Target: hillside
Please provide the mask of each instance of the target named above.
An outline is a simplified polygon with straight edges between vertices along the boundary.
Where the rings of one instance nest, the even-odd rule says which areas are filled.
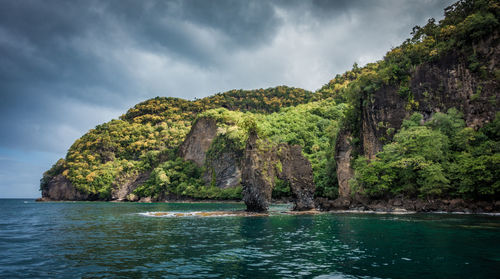
[[[158,97],[138,104],[132,108],[118,120],[114,120],[96,127],[84,135],[71,146],[65,159],[61,159],[48,171],[44,175],[41,181],[42,193],[48,193],[51,181],[58,181],[59,187],[52,187],[52,190],[62,188],[50,194],[56,199],[73,199],[77,197],[65,196],[65,189],[73,188],[80,194],[77,199],[112,199],[112,191],[148,173],[165,160],[175,160],[176,150],[190,130],[191,124],[198,114],[207,110],[215,108],[224,108],[237,111],[259,113],[270,113],[278,111],[283,107],[287,107],[320,99],[317,94],[301,89],[280,86],[273,88],[254,90],[234,90],[201,99],[190,101],[177,98],[164,98]],[[201,194],[194,194],[189,197],[208,197]]]
[[[324,209],[373,208],[375,203],[383,207],[402,206],[409,210],[447,210],[458,203],[463,207],[478,202],[480,210],[500,210],[495,203],[500,195],[500,134],[499,91],[500,71],[499,24],[500,6],[497,1],[460,1],[445,9],[445,18],[439,22],[432,19],[423,27],[414,27],[411,38],[388,52],[382,60],[360,67],[354,63],[352,70],[337,76],[316,92],[282,86],[263,90],[235,90],[192,101],[175,98],[155,98],[136,105],[120,118],[98,126],[71,145],[67,155],[46,172],[41,181],[42,196],[47,199],[64,200],[166,200],[192,198],[201,199],[243,199],[251,209],[265,210],[271,198],[293,197],[297,209],[311,209],[311,199],[316,198],[316,205]],[[431,207],[421,201],[437,201]]]
[[[336,77],[321,89],[332,93],[335,99],[349,104],[345,123],[337,138],[336,155],[340,195],[346,202],[326,203],[325,208],[359,206],[375,208],[370,200],[394,202],[402,199],[447,200],[460,198],[468,201],[489,200],[498,200],[500,191],[499,120],[499,88],[500,72],[498,68],[500,53],[498,32],[500,7],[497,1],[459,1],[445,10],[445,18],[438,23],[432,19],[423,27],[414,27],[412,37],[387,53],[383,60],[360,68],[355,65],[352,70]],[[410,201],[407,208],[421,210],[425,209]],[[434,210],[447,208],[450,204],[431,205]],[[359,197],[353,200],[352,195]]]

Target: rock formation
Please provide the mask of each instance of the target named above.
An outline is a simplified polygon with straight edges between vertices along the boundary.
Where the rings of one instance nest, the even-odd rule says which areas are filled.
[[[235,187],[240,185],[241,177],[240,163],[242,158],[241,159],[241,155],[231,151],[224,151],[214,156],[206,159],[206,170],[203,177],[205,183],[209,184],[214,183],[217,187],[222,188],[228,188]]]
[[[290,146],[286,144],[281,144],[274,146],[265,141],[259,143],[256,133],[251,133],[248,140],[242,165],[242,170],[243,200],[247,206],[247,211],[266,212],[271,201],[272,191],[275,185],[275,178],[277,177],[289,182],[294,202],[294,210],[309,210],[314,208],[314,198],[315,186],[313,180],[313,174],[310,162],[302,155],[301,148],[299,145]]]
[[[352,131],[345,129],[340,131],[336,144],[337,175],[339,183],[339,197],[348,198],[350,193],[348,181],[352,178],[353,174],[350,164],[353,147],[349,142],[349,138],[358,136],[361,141],[361,150],[357,150],[369,158],[373,158],[377,152],[381,151],[383,145],[391,139],[395,132],[389,133],[389,129],[396,131],[400,128],[403,120],[414,112],[420,112],[427,121],[435,112],[445,112],[451,108],[455,108],[463,113],[467,126],[477,128],[493,120],[498,107],[500,107],[500,98],[498,98],[498,83],[493,80],[483,80],[476,74],[471,72],[468,67],[467,57],[463,57],[452,53],[437,60],[419,65],[412,73],[410,79],[410,89],[413,99],[412,104],[398,94],[398,89],[394,86],[384,86],[369,97],[361,112],[360,134],[353,136]],[[491,47],[492,40],[498,40],[498,36],[496,35],[477,45],[474,49],[489,61],[488,68],[493,69],[498,68],[498,61],[500,61],[500,49],[498,45]]]
[[[114,185],[114,189],[111,194],[111,199],[113,200],[122,201],[127,200],[131,201],[135,201],[135,197],[132,193],[135,189],[141,185],[146,182],[150,175],[150,171],[144,172],[122,180],[118,180]]]
[[[190,160],[197,164],[200,167],[205,163],[206,153],[210,147],[213,141],[217,134],[217,124],[215,120],[211,118],[199,118],[193,125],[189,133],[179,149],[179,156],[186,160]]]
[[[297,145],[290,146],[286,144],[279,144],[277,151],[279,160],[281,165],[281,170],[278,170],[278,177],[289,182],[294,203],[294,210],[302,211],[303,210],[309,210],[314,208],[314,197],[315,187],[313,179],[313,174],[311,164],[308,159],[303,156],[301,147]]]
[[[276,161],[274,150],[270,147],[266,148],[261,145],[260,147],[257,142],[258,138],[255,133],[251,133],[247,143],[242,164],[242,180],[243,192],[242,190],[243,200],[247,207],[247,211],[260,212],[267,211],[268,208],[271,201],[272,190],[274,186],[274,179],[276,175],[275,167],[274,165]]]
[[[230,150],[224,150],[207,158],[207,154],[217,136],[218,126],[216,120],[206,117],[197,119],[179,150],[179,156],[186,160],[190,160],[194,162],[200,167],[205,166],[205,171],[203,178],[206,184],[210,184],[214,183],[218,188],[228,188],[240,185],[241,175],[241,171],[239,167],[242,157],[242,155]]]
[[[76,190],[69,180],[64,176],[64,175],[60,174],[53,177],[50,181],[48,185],[49,186],[42,190],[42,200],[55,200],[59,201],[63,200],[72,201],[83,200],[87,200],[90,198],[88,194],[83,194]]]
[[[349,180],[353,175],[353,171],[350,164],[351,158],[351,154],[353,150],[353,147],[351,143],[352,137],[350,132],[346,130],[341,130],[337,138],[336,146],[335,150],[337,166],[336,173],[337,171],[338,182],[339,196],[345,198],[350,196]]]

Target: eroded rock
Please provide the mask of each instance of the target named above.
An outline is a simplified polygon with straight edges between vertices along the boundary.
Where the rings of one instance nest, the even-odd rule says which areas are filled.
[[[206,169],[203,178],[206,184],[210,184],[214,183],[217,187],[222,188],[229,188],[239,186],[241,181],[241,176],[240,163],[242,159],[241,155],[233,151],[224,151],[211,158],[207,158],[205,163]]]
[[[249,137],[242,164],[242,172],[243,200],[247,206],[247,211],[266,212],[271,201],[272,190],[275,185],[275,178],[277,177],[289,182],[292,193],[294,205],[294,210],[302,211],[309,210],[314,208],[314,196],[315,188],[311,164],[302,154],[300,145],[290,146],[286,144],[281,144],[277,146],[273,146],[266,142],[258,143],[258,136],[253,132]]]
[[[276,176],[275,165],[276,159],[274,150],[271,148],[266,148],[261,145],[260,147],[257,142],[258,138],[255,133],[251,133],[248,140],[246,147],[242,164],[242,190],[243,200],[247,207],[247,211],[258,212],[263,212],[267,211],[270,203],[271,202],[272,190],[274,186],[274,177]]]
[[[128,197],[132,197],[132,192],[138,187],[146,182],[150,175],[150,172],[144,172],[127,178],[119,179],[114,187],[114,189],[111,194],[111,199],[119,201],[126,200],[133,201]]]
[[[53,177],[50,181],[45,189],[42,189],[42,200],[66,200],[70,201],[85,200],[89,199],[89,195],[79,192],[64,175],[60,174]]]
[[[182,144],[179,149],[179,156],[186,160],[190,160],[197,164],[200,168],[205,163],[206,153],[210,147],[213,141],[217,134],[217,124],[215,120],[211,118],[199,118],[194,124],[191,129],[185,140]]]
[[[353,170],[351,167],[351,155],[354,147],[352,146],[351,141],[352,139],[351,132],[347,130],[341,130],[338,135],[335,150],[337,166],[336,172],[337,172],[339,191],[339,197],[344,198],[348,198],[351,192],[350,190],[349,181],[353,176]]]
[[[278,170],[278,177],[289,182],[293,197],[294,205],[294,210],[302,211],[309,210],[314,208],[314,197],[315,187],[313,179],[313,174],[311,164],[308,159],[303,156],[301,147],[297,145],[291,146],[284,144],[280,144],[277,151],[279,162],[280,160],[281,170]]]
[[[470,71],[468,58],[453,52],[434,61],[421,64],[414,69],[410,76],[409,87],[411,94],[411,102],[405,97],[400,95],[396,86],[385,85],[365,98],[361,113],[361,120],[358,134],[351,134],[350,130],[344,129],[340,131],[336,143],[337,176],[339,184],[339,197],[348,197],[350,193],[349,180],[354,176],[350,165],[351,157],[354,148],[350,141],[353,137],[359,138],[361,150],[356,150],[370,159],[374,158],[376,154],[382,150],[383,145],[391,141],[393,136],[400,128],[403,120],[415,112],[421,113],[427,122],[436,112],[446,112],[452,107],[462,112],[467,125],[476,129],[493,120],[500,105],[500,99],[498,95],[499,85],[495,79],[483,80],[478,74]],[[500,47],[498,43],[498,32],[474,46],[478,54],[484,58],[489,69],[496,69],[500,60]],[[424,206],[417,202],[415,206],[419,209],[430,210],[439,206],[428,203]]]

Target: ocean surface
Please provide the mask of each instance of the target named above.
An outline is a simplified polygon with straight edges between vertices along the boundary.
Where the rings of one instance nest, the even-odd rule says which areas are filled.
[[[290,208],[285,205],[272,206],[270,216],[253,217],[243,216],[177,217],[168,215],[154,216],[155,212],[227,211],[244,209],[244,204],[202,203],[156,203],[150,204],[90,202],[67,202],[37,203],[29,199],[2,199],[0,203],[0,278],[241,278],[493,278],[500,278],[500,217],[483,215],[433,214],[388,215],[370,214],[327,213],[316,215],[289,215],[281,213]]]

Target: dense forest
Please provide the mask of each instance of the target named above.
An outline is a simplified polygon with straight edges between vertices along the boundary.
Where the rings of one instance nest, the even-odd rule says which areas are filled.
[[[217,135],[206,156],[215,156],[228,149],[235,153],[243,153],[250,129],[269,144],[284,143],[301,146],[304,156],[311,162],[316,188],[315,196],[333,199],[338,196],[336,142],[340,131],[350,131],[353,150],[351,163],[353,175],[349,182],[353,194],[359,193],[375,199],[401,195],[413,198],[435,198],[498,199],[500,195],[500,121],[498,93],[500,71],[497,67],[500,4],[493,0],[462,0],[445,9],[445,18],[438,22],[431,18],[424,27],[414,27],[410,38],[388,52],[382,60],[360,67],[355,63],[351,70],[339,75],[315,92],[283,86],[256,90],[235,90],[192,101],[175,98],[158,97],[136,105],[118,119],[98,126],[77,140],[69,149],[65,159],[60,159],[41,179],[41,191],[47,191],[54,176],[63,175],[78,191],[89,194],[94,199],[110,200],[112,191],[131,178],[145,172],[148,178],[132,192],[134,196],[155,198],[169,196],[203,199],[241,199],[241,187],[220,188],[202,179],[210,165],[199,166],[178,156],[178,149],[196,120],[203,117],[213,118],[218,124]],[[461,107],[450,107],[444,111],[434,110],[432,114],[426,113],[428,104],[445,107],[436,96],[447,94],[444,85],[435,90],[430,86],[424,91],[415,89],[415,74],[424,65],[448,65],[442,61],[453,61],[465,66],[464,72],[474,80],[473,94],[468,100],[473,104],[486,104],[495,116],[482,123],[469,123]],[[406,117],[398,127],[383,121],[375,123],[378,136],[376,141],[384,145],[372,157],[365,153],[367,141],[363,136],[368,117],[366,112],[380,95],[392,88],[396,91]],[[275,198],[288,197],[291,193],[286,182],[278,180],[272,194]],[[459,90],[466,87],[457,80]]]

